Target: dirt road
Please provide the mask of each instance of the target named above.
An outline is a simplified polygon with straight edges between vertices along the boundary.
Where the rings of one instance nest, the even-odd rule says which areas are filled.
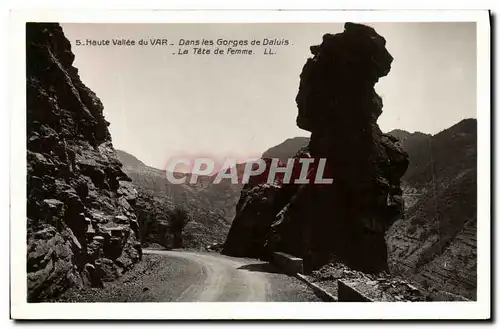
[[[202,302],[213,301],[313,301],[317,300],[316,296],[300,281],[281,273],[270,264],[258,260],[228,257],[215,253],[203,253],[197,252],[175,251],[145,250],[144,254],[154,254],[178,260],[187,261],[187,265],[178,280],[184,282],[179,288],[170,291],[180,290],[174,301],[198,301]]]
[[[297,279],[282,273],[269,263],[251,259],[229,257],[213,252],[205,252],[150,250],[145,249],[143,259],[128,272],[115,281],[106,283],[104,288],[91,288],[83,290],[71,289],[58,300],[64,302],[207,302],[211,301],[224,302],[267,301],[292,302],[290,301],[305,302],[320,301],[304,283]]]

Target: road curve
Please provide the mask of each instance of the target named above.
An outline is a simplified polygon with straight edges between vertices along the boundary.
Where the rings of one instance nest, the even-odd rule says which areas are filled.
[[[281,273],[269,263],[253,259],[229,257],[217,253],[182,251],[173,251],[145,249],[142,253],[160,255],[167,258],[177,265],[177,272],[161,284],[167,285],[168,297],[165,301],[188,302],[198,301],[203,302],[217,301],[218,302],[231,301],[235,302],[256,301],[320,301],[309,289],[306,285],[297,279]]]

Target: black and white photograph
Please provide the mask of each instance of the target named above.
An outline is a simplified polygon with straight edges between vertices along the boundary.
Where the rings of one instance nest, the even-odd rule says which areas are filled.
[[[296,12],[265,16],[253,22],[223,13],[196,20],[194,13],[156,15],[125,13],[104,13],[94,21],[84,15],[19,16],[20,55],[17,61],[23,72],[14,121],[20,125],[12,146],[11,279],[13,317],[43,319],[97,318],[155,319],[316,318],[326,319],[399,318],[478,318],[490,313],[490,196],[489,15],[487,11],[391,13],[381,12],[315,12],[308,19]]]

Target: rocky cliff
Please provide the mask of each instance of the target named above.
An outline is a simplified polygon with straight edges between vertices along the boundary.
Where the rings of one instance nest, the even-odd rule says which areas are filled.
[[[28,301],[42,301],[54,297],[70,287],[99,286],[105,281],[115,279],[141,258],[141,247],[138,241],[139,229],[133,209],[136,193],[116,156],[108,129],[108,124],[103,115],[103,105],[94,93],[81,82],[77,68],[72,66],[74,59],[70,44],[59,25],[47,23],[27,23],[26,30],[27,142],[27,271]]]
[[[325,176],[333,179],[333,184],[320,185],[312,183],[300,185],[248,183],[244,188],[237,209],[237,213],[222,252],[229,255],[266,257],[273,250],[284,251],[304,258],[304,265],[307,270],[320,266],[334,256],[354,268],[369,272],[387,270],[387,249],[383,235],[391,224],[403,215],[403,203],[400,180],[408,165],[408,156],[396,143],[397,139],[381,132],[376,122],[382,111],[382,99],[375,93],[374,86],[379,78],[388,74],[393,59],[385,47],[385,39],[376,33],[374,29],[360,24],[346,23],[344,32],[334,35],[325,33],[322,44],[310,47],[313,57],[308,59],[301,72],[299,90],[296,99],[298,109],[297,126],[312,133],[308,147],[300,151],[295,157],[326,158]]]

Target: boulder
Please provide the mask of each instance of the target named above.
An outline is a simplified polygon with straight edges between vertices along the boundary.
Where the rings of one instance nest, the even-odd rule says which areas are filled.
[[[28,260],[27,265],[28,274],[27,279],[28,301],[33,302],[38,302],[58,294],[73,286],[81,286],[81,279],[79,280],[80,275],[75,269],[73,264],[74,254],[71,242],[64,239],[62,234],[58,233],[54,228],[50,227],[34,234],[28,238],[28,243],[27,256]]]

